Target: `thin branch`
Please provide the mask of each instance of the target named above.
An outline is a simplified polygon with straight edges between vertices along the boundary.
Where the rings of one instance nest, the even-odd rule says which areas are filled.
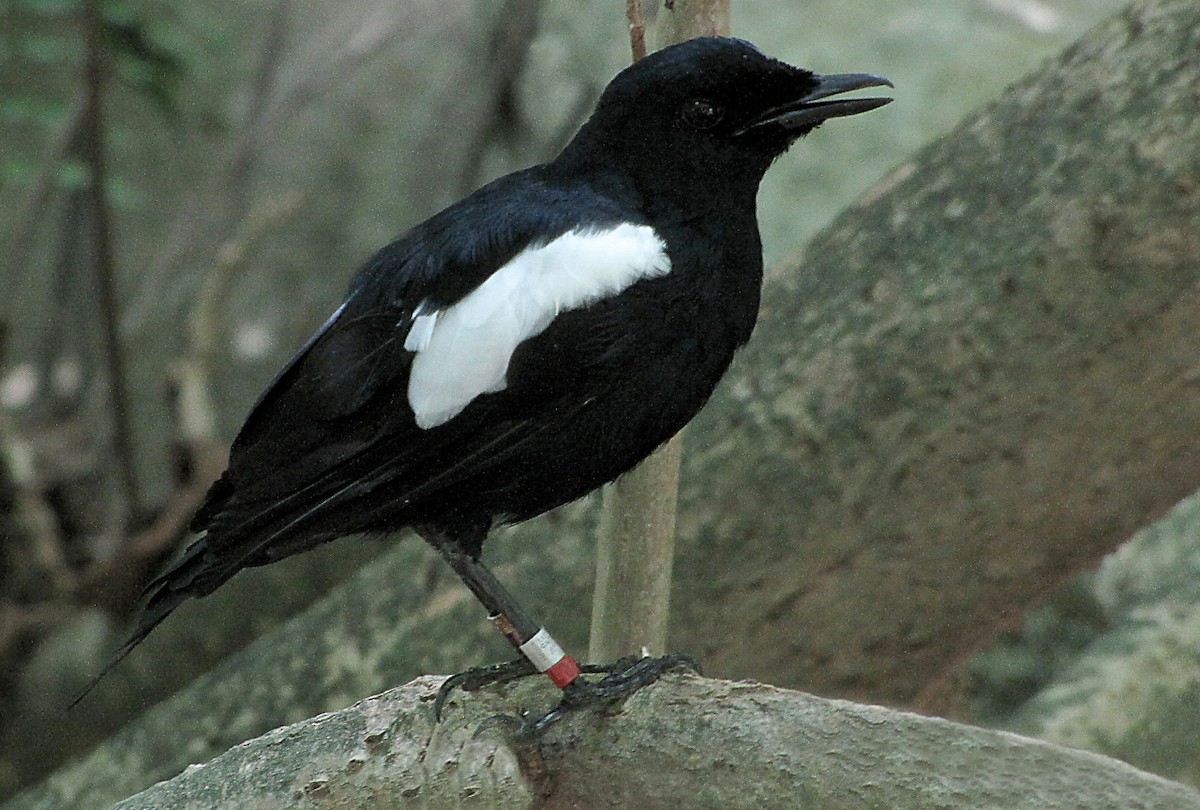
[[[101,0],[85,0],[83,17],[85,53],[84,85],[85,91],[82,124],[82,153],[89,170],[88,193],[91,211],[94,263],[105,357],[108,367],[113,414],[114,446],[118,480],[124,496],[123,510],[125,527],[130,526],[134,517],[140,513],[136,479],[130,408],[126,390],[126,365],[119,335],[119,303],[116,288],[116,270],[113,252],[111,217],[104,189],[106,172],[103,125],[103,97],[105,52]]]
[[[589,644],[589,660],[606,661],[630,654],[659,655],[666,651],[676,524],[676,510],[683,442],[682,431],[628,474],[604,489],[603,512],[596,554],[596,574]]]
[[[210,485],[227,463],[227,452],[218,442],[215,425],[216,413],[211,394],[221,304],[238,271],[246,266],[246,258],[266,235],[280,227],[302,209],[304,196],[293,192],[251,210],[234,236],[221,246],[216,261],[197,298],[187,323],[188,352],[172,371],[175,404],[173,412],[176,441],[185,473],[152,524],[128,539],[116,554],[95,564],[83,575],[76,596],[80,602],[102,606],[116,614],[134,602],[146,576],[153,571],[186,533],[191,516],[199,508]]]
[[[250,117],[237,143],[230,162],[229,174],[231,197],[224,225],[225,233],[231,234],[245,215],[250,203],[250,185],[256,169],[264,137],[265,121],[270,102],[280,81],[280,73],[287,50],[288,38],[292,26],[291,3],[286,0],[279,0],[271,10],[259,63],[251,84]]]
[[[191,471],[188,481],[173,490],[166,503],[151,524],[125,541],[115,554],[97,562],[82,575],[75,593],[77,603],[102,608],[113,615],[121,616],[137,603],[141,589],[187,532],[189,522],[202,503],[209,487],[225,466],[228,457],[224,450],[212,446],[195,447],[189,460]]]
[[[656,19],[656,38],[658,47],[664,47],[669,44],[700,36],[728,36],[730,32],[730,0],[666,0]]]
[[[626,0],[626,15],[629,22],[629,30],[632,61],[636,62],[646,55],[645,28],[642,0]]]
[[[538,21],[544,0],[508,0],[491,37],[482,71],[478,65],[466,64],[465,68],[479,77],[469,80],[478,90],[473,94],[462,93],[439,111],[443,120],[459,120],[458,130],[466,135],[455,147],[455,151],[465,155],[450,186],[460,195],[468,194],[480,184],[480,170],[489,145],[499,130],[506,125],[506,107],[511,103],[515,86],[525,68],[530,47],[538,32]]]
[[[37,223],[43,218],[55,188],[55,179],[64,159],[78,148],[87,104],[86,91],[81,87],[76,91],[65,120],[57,133],[46,145],[42,152],[39,174],[12,221],[10,248],[5,262],[9,269],[3,288],[10,290],[20,289],[29,273],[31,254],[35,237],[38,232]],[[0,304],[0,322],[12,323],[9,309],[13,303],[12,296],[7,296]]]
[[[216,410],[211,403],[212,378],[221,310],[227,299],[227,292],[238,271],[244,268],[246,257],[266,234],[278,229],[300,211],[306,199],[299,192],[291,192],[261,204],[250,210],[240,221],[240,226],[220,247],[215,262],[198,293],[187,321],[187,354],[175,372],[179,401],[175,414],[179,432],[187,444],[216,443],[215,419]]]

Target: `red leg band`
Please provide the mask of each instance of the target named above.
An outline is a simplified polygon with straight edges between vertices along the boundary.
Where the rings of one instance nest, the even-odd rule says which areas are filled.
[[[580,668],[573,658],[568,655],[564,655],[562,659],[544,672],[559,689],[564,688],[576,679],[580,674]]]

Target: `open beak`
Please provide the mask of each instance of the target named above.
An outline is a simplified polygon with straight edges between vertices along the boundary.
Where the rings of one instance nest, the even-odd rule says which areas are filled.
[[[893,98],[875,97],[825,100],[832,96],[869,87],[894,87],[888,79],[869,74],[837,74],[825,76],[814,76],[816,87],[809,93],[793,102],[769,110],[761,117],[734,134],[738,135],[768,127],[777,127],[788,132],[809,129],[830,118],[847,116],[869,111],[890,103]]]

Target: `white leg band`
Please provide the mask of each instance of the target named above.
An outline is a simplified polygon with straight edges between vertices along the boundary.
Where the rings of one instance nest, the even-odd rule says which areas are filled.
[[[519,646],[519,650],[529,659],[539,671],[545,672],[558,663],[565,657],[565,652],[545,629],[541,628],[533,637],[523,644]]]

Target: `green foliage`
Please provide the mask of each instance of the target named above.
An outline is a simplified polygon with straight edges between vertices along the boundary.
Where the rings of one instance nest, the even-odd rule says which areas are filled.
[[[86,185],[89,173],[88,168],[84,162],[76,158],[70,158],[62,162],[55,173],[55,178],[59,187],[64,190],[70,191],[82,189]]]
[[[77,5],[76,0],[13,0],[6,4],[34,14],[49,15],[64,15],[75,12]]]
[[[50,126],[60,121],[65,113],[65,106],[61,99],[39,97],[21,94],[0,98],[0,119],[6,123],[23,125]]]
[[[7,147],[0,161],[0,175],[6,183],[19,182],[37,176],[28,170],[29,163],[38,159],[46,142],[59,133],[74,97],[78,97],[84,56],[77,21],[79,17],[79,0],[5,0],[0,6],[7,28],[0,39],[0,129]],[[145,3],[138,4],[122,1],[103,4],[105,42],[115,75],[109,94],[110,105],[122,103],[121,90],[128,90],[135,105],[138,98],[151,101],[151,107],[172,122],[179,122],[183,83],[189,75],[187,50],[197,46],[165,10]],[[54,170],[62,186],[71,187],[79,172],[69,167]]]
[[[43,65],[56,66],[63,62],[69,62],[73,55],[73,49],[70,42],[63,37],[43,34],[29,34],[16,39],[16,57],[34,65]]]
[[[178,103],[180,84],[186,75],[185,60],[180,52],[161,42],[158,26],[138,17],[130,5],[109,3],[105,8],[105,41],[116,62],[118,75],[122,83],[153,101],[162,112],[172,118],[177,118],[179,113]]]
[[[22,184],[28,182],[35,174],[38,168],[36,162],[27,158],[18,157],[0,161],[0,187],[12,184]]]

